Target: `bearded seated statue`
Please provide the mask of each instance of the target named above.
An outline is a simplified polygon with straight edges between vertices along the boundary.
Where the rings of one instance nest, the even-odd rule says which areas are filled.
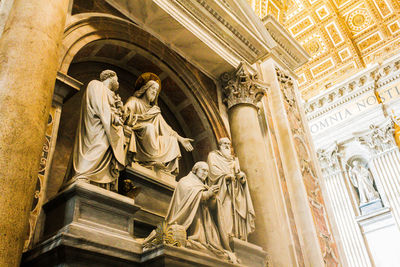
[[[179,167],[178,162],[181,154],[178,142],[184,147],[186,151],[193,151],[192,143],[192,139],[182,137],[175,132],[165,121],[157,104],[159,93],[161,89],[161,81],[154,73],[144,73],[137,80],[135,86],[136,90],[133,96],[129,98],[124,106],[124,111],[126,118],[125,124],[129,137],[127,148],[127,152],[128,162],[136,162],[143,166],[150,167],[152,166],[165,171],[176,175],[179,171]]]

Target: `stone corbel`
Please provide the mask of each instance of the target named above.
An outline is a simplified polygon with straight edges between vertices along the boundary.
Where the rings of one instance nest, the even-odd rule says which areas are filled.
[[[225,103],[229,109],[234,106],[240,104],[248,104],[257,107],[257,104],[261,99],[267,92],[267,84],[259,80],[256,72],[252,72],[250,67],[245,62],[241,62],[237,69],[231,73],[226,73],[222,74],[220,78],[222,86],[223,94],[223,103]]]

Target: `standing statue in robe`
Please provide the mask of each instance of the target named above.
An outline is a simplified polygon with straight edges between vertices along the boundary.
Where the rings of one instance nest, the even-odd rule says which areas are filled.
[[[180,179],[175,190],[170,203],[169,209],[166,216],[166,221],[168,225],[178,224],[184,227],[187,233],[187,238],[186,247],[212,253],[220,257],[236,262],[236,257],[231,251],[229,245],[229,241],[225,232],[220,211],[221,206],[219,202],[215,197],[219,190],[219,185],[214,185],[210,187],[206,184],[209,168],[206,162],[197,162],[193,167],[192,171],[186,176]]]
[[[83,95],[80,116],[77,129],[73,151],[65,178],[64,184],[67,185],[79,179],[98,184],[104,187],[118,181],[119,171],[123,169],[125,164],[123,118],[121,117],[123,110],[123,106],[120,98],[115,92],[119,87],[118,78],[115,72],[110,70],[106,70],[100,73],[100,81],[96,80],[92,80],[88,85],[86,90]]]
[[[350,179],[354,187],[358,189],[359,197],[360,201],[360,205],[365,204],[372,201],[380,198],[378,193],[375,189],[373,185],[374,181],[372,176],[370,172],[367,168],[363,166],[359,160],[354,160],[352,165],[354,166],[349,170]]]
[[[186,151],[193,151],[191,143],[192,139],[181,137],[166,123],[157,104],[158,96],[161,89],[161,81],[154,73],[144,73],[138,79],[135,84],[136,90],[133,96],[129,98],[124,107],[124,111],[127,118],[126,124],[132,131],[128,147],[128,160],[139,163],[146,166],[154,166],[176,175],[179,171],[178,166],[178,161],[181,156],[180,150],[178,142],[182,144]]]
[[[209,185],[219,185],[220,189],[217,196],[222,206],[222,216],[224,220],[223,224],[229,236],[233,236],[242,240],[247,241],[247,237],[255,228],[254,220],[255,218],[255,214],[246,179],[246,175],[240,169],[237,158],[233,157],[231,153],[231,141],[227,138],[221,138],[219,141],[219,150],[216,150],[209,153],[207,161],[210,169],[209,178]]]

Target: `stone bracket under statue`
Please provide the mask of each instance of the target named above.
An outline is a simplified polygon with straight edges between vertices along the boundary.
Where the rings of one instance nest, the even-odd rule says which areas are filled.
[[[161,244],[151,249],[143,251],[143,239],[134,237],[134,218],[136,214],[141,212],[141,207],[135,203],[135,200],[85,182],[76,181],[43,206],[45,217],[43,230],[40,240],[31,250],[24,254],[21,266],[54,266],[60,264],[68,266],[124,266],[180,266],[265,266],[266,253],[259,247],[237,239],[232,239],[231,244],[242,264],[233,264],[202,252],[186,248],[165,244]]]

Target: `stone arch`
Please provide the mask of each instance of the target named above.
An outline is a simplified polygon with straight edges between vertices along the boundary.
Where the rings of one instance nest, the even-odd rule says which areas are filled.
[[[190,63],[152,35],[133,23],[115,16],[101,13],[82,13],[71,17],[64,34],[62,53],[60,57],[59,70],[64,73],[67,73],[70,65],[77,54],[84,46],[92,42],[102,40],[114,40],[134,45],[143,51],[147,51],[151,50],[151,53],[146,53],[149,59],[159,63],[162,68],[167,71],[178,85],[193,96],[200,108],[196,111],[203,113],[211,127],[215,139],[229,135],[225,127],[217,106],[217,98],[213,99],[205,86],[199,71],[194,72],[194,68]]]
[[[163,89],[160,97],[163,103],[176,118],[177,122],[186,136],[197,139],[194,145],[195,149],[192,161],[205,160],[208,152],[216,148],[216,141],[221,137],[228,135],[218,111],[216,95],[206,87],[213,81],[205,76],[183,58],[149,33],[129,21],[111,15],[96,13],[85,13],[72,16],[69,21],[64,34],[62,51],[60,55],[59,71],[74,77],[74,66],[79,63],[83,64],[88,61],[84,50],[99,45],[107,46],[113,49],[120,48],[128,53],[133,51],[160,69],[159,75],[163,77]],[[65,171],[65,163],[69,154],[68,150],[73,142],[72,138],[74,134],[73,125],[75,118],[71,118],[60,126],[59,138],[66,140],[66,144],[60,144],[62,152],[56,152],[51,172],[52,181],[53,185],[49,185],[50,196],[56,193],[62,181],[62,176]],[[119,73],[123,72],[130,73],[134,77],[140,73],[129,65],[109,57],[88,58],[104,67],[110,66],[121,69]],[[77,98],[79,93],[68,101],[80,102]],[[178,103],[182,99],[183,106]],[[64,110],[68,109],[68,102]],[[70,131],[65,135],[64,131]],[[60,161],[64,164],[59,165]]]

